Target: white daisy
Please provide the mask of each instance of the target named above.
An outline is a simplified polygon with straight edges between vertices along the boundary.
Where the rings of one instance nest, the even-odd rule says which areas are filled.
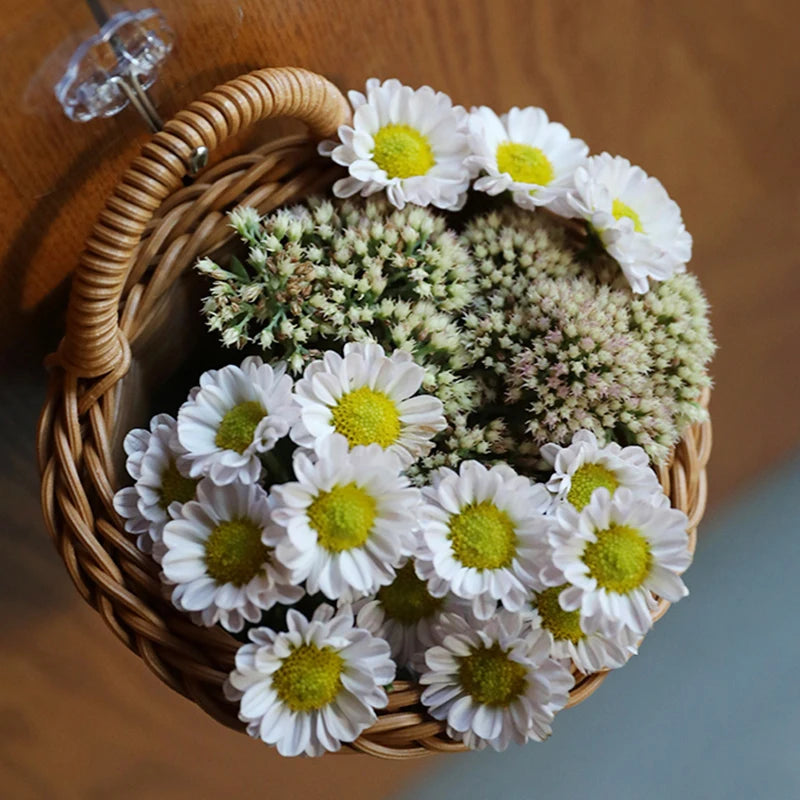
[[[332,600],[372,594],[394,580],[396,568],[414,547],[414,530],[420,495],[401,472],[401,464],[394,454],[384,451],[377,445],[349,447],[344,436],[334,435],[326,440],[314,461],[304,452],[295,453],[294,471],[298,481],[272,486],[273,520],[287,532],[277,549],[277,559],[291,570],[294,582],[306,580],[310,594],[321,591]]]
[[[466,620],[454,614],[441,614],[438,633],[442,643],[425,651],[427,670],[419,679],[426,687],[420,699],[435,719],[447,721],[449,735],[464,742],[472,749],[490,748],[503,751],[512,741],[520,745],[531,739],[541,741],[551,733],[551,724],[555,714],[567,704],[569,691],[575,681],[564,665],[548,657],[549,641],[542,631],[529,629],[525,616],[501,610],[491,619],[481,624]]]
[[[335,432],[345,437],[350,446],[376,444],[395,453],[404,465],[408,466],[431,450],[433,437],[447,426],[440,399],[427,395],[417,395],[425,373],[423,368],[414,363],[409,353],[397,349],[388,357],[380,345],[371,343],[346,343],[343,356],[331,350],[325,353],[323,359],[310,363],[295,387],[295,397],[300,409],[300,420],[291,430],[292,440],[304,447],[317,449]]]
[[[427,583],[416,574],[413,558],[409,559],[397,572],[395,579],[389,584],[379,589],[374,597],[363,598],[353,603],[353,610],[357,615],[358,624],[388,642],[391,648],[392,657],[398,665],[418,673],[424,670],[424,651],[436,643],[434,627],[441,612],[467,611],[467,607],[461,601],[449,594],[442,597],[434,597],[428,590]]]
[[[547,490],[503,465],[487,468],[476,461],[463,461],[457,473],[447,468],[438,469],[430,486],[422,489],[425,501],[420,514],[421,539],[417,554],[417,573],[428,581],[431,594],[442,597],[448,590],[459,597],[471,601],[474,613],[481,619],[488,619],[495,611],[499,600],[510,611],[518,611],[524,607],[531,590],[543,588],[538,573],[548,556],[548,531],[550,523],[543,513],[550,507],[550,496]]]
[[[249,630],[250,643],[242,646],[236,654],[235,667],[224,687],[226,698],[240,703],[239,717],[247,726],[249,735],[276,746],[282,756],[295,756],[304,753],[312,757],[339,750],[342,742],[352,742],[378,719],[373,709],[386,707],[388,700],[384,687],[393,681],[396,667],[390,658],[389,645],[362,628],[354,626],[352,611],[346,606],[335,613],[329,605],[321,604],[309,620],[295,609],[289,610],[286,621],[287,631],[280,634],[264,627]]]
[[[163,552],[161,544],[162,531],[168,520],[177,514],[182,504],[194,498],[198,480],[188,477],[188,468],[183,451],[176,439],[176,420],[169,415],[160,413],[151,420],[150,430],[134,429],[125,437],[123,446],[127,456],[126,469],[135,482],[134,486],[121,489],[115,494],[113,502],[115,510],[125,519],[124,527],[127,532],[137,536],[137,545],[144,553],[152,554],[158,562]]]
[[[216,484],[223,485],[238,480],[248,484],[259,480],[262,468],[259,454],[272,449],[280,438],[287,435],[298,414],[292,395],[292,379],[284,373],[284,365],[270,366],[257,357],[247,357],[240,366],[230,365],[218,370],[211,370],[201,375],[199,388],[192,392],[178,413],[177,432],[180,443],[186,451],[192,477],[209,476]]]
[[[536,593],[532,602],[531,626],[535,629],[541,629],[548,638],[551,657],[557,660],[570,659],[583,674],[621,667],[637,652],[638,637],[622,625],[611,637],[598,632],[587,633],[581,624],[580,610],[566,611],[559,604],[559,595],[570,585],[565,582]]]
[[[477,173],[486,173],[475,181],[474,189],[494,195],[510,190],[516,205],[530,209],[543,206],[563,215],[568,209],[564,201],[567,191],[572,188],[575,170],[584,163],[588,154],[588,147],[583,141],[572,137],[566,127],[559,123],[551,122],[544,110],[535,107],[513,108],[501,118],[491,109],[484,106],[472,110],[468,120],[471,155],[465,163]]]
[[[336,182],[332,189],[337,197],[348,197],[359,192],[364,197],[384,189],[391,204],[401,209],[408,203],[424,206],[432,205],[447,210],[459,210],[465,202],[470,176],[463,162],[469,151],[465,130],[466,113],[462,107],[453,105],[449,97],[426,86],[415,91],[393,79],[382,82],[374,78],[367,81],[366,95],[351,90],[348,95],[354,110],[352,126],[343,124],[338,131],[341,142],[322,142],[318,151],[348,169],[349,176]]]
[[[627,488],[637,494],[649,496],[662,494],[662,488],[654,471],[650,468],[648,456],[642,448],[637,446],[622,447],[614,442],[604,445],[599,444],[594,434],[586,429],[574,433],[571,444],[563,447],[553,443],[545,444],[541,449],[542,458],[553,468],[553,474],[546,485],[558,502],[570,502],[579,512],[587,505],[596,489],[604,487],[612,494],[620,487]]]
[[[683,512],[655,502],[650,497],[639,497],[626,488],[618,488],[612,497],[606,488],[596,490],[589,503],[580,513],[566,503],[556,513],[558,525],[551,529],[552,560],[570,585],[559,594],[560,607],[568,611],[580,610],[582,628],[588,633],[599,631],[612,637],[622,624],[641,636],[652,626],[651,612],[656,605],[653,593],[673,603],[689,593],[679,576],[691,562],[687,532],[688,520]]]
[[[163,532],[165,551],[162,562],[163,578],[172,586],[171,597],[175,606],[184,611],[193,612],[196,620],[208,627],[219,623],[229,631],[240,631],[246,622],[258,622],[263,612],[277,603],[292,604],[303,596],[303,589],[289,580],[288,573],[273,556],[273,550],[280,537],[279,532],[270,523],[270,511],[266,492],[259,485],[236,482],[219,487],[206,478],[197,486],[197,499],[182,506],[179,517],[167,523]]]
[[[567,204],[573,209],[573,216],[583,217],[600,237],[607,250],[618,262],[634,292],[643,293],[648,290],[648,277],[659,282],[683,271],[691,257],[692,239],[684,225],[679,207],[669,196],[661,183],[624,158],[604,153],[590,158],[575,172],[574,187],[566,197]]]

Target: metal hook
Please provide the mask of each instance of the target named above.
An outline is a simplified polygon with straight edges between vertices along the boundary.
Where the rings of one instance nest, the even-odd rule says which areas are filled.
[[[147,93],[142,87],[135,72],[128,75],[112,76],[109,80],[116,84],[125,94],[133,107],[143,118],[153,132],[163,130],[163,123]]]
[[[120,88],[127,97],[130,103],[143,118],[153,132],[157,132],[163,128],[163,123],[147,93],[140,83],[136,69],[131,69],[119,75],[113,75],[108,79]],[[110,19],[100,0],[85,0],[98,26],[102,30],[108,23]],[[117,33],[112,33],[108,41],[116,56],[118,62],[121,66],[128,61],[128,54],[124,44]]]

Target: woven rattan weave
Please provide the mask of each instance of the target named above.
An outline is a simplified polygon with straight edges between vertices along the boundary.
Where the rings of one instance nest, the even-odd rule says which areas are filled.
[[[242,202],[266,211],[329,187],[335,172],[315,154],[315,139],[332,135],[349,117],[349,108],[339,91],[324,78],[302,69],[263,69],[222,85],[189,106],[152,137],[115,188],[89,238],[73,280],[65,336],[57,353],[50,358],[51,386],[37,432],[43,507],[48,529],[78,591],[94,607],[120,640],[138,655],[160,679],[230,727],[243,730],[235,706],[224,700],[221,688],[239,643],[222,630],[196,627],[164,600],[155,563],[136,549],[111,504],[123,477],[119,470],[121,434],[129,428],[128,418],[141,423],[133,411],[147,382],[138,378],[155,352],[170,354],[161,362],[174,364],[180,360],[182,320],[195,312],[177,280],[203,255],[219,250],[233,237],[225,213]],[[378,721],[349,748],[388,758],[408,758],[436,751],[461,751],[465,746],[447,739],[443,724],[425,715],[417,684],[396,682]],[[692,548],[706,499],[706,468],[711,446],[710,422],[690,428],[659,477],[674,506],[688,513]],[[308,125],[311,134],[280,138],[254,150],[228,157],[204,171],[191,185],[183,185],[192,151],[201,145],[211,150],[261,120],[277,116],[295,117]],[[578,704],[597,688],[605,674],[577,675],[569,705]],[[669,604],[662,602],[654,614],[662,615]]]

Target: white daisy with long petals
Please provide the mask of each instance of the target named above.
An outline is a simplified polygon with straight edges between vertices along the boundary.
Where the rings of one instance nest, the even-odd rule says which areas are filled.
[[[610,636],[599,632],[587,633],[581,624],[580,610],[567,611],[560,606],[559,596],[570,585],[566,582],[555,586],[551,586],[534,595],[530,620],[531,628],[543,630],[550,644],[550,656],[557,660],[570,659],[583,674],[589,674],[602,670],[620,668],[637,652],[638,637],[628,629],[622,626]]]
[[[263,627],[249,630],[250,643],[241,647],[236,654],[235,667],[224,686],[226,698],[240,705],[239,717],[247,726],[249,735],[275,746],[282,756],[304,755],[315,756],[339,750],[342,743],[352,742],[377,719],[374,709],[386,707],[388,700],[384,687],[394,680],[395,669],[387,643],[354,624],[352,612],[347,606],[336,612],[326,603],[316,609],[310,620],[293,608],[287,613],[286,632],[279,633]]]
[[[344,436],[350,447],[375,444],[396,454],[405,467],[431,451],[433,437],[447,426],[439,398],[418,394],[425,373],[423,368],[414,363],[409,353],[397,349],[388,357],[380,345],[369,342],[345,344],[343,356],[331,350],[325,353],[323,359],[310,363],[295,386],[295,396],[300,409],[300,419],[290,433],[294,442],[309,449],[319,449],[334,433]]]
[[[463,599],[471,601],[474,613],[482,620],[494,615],[498,602],[511,611],[520,611],[526,604],[530,591],[543,588],[538,572],[549,559],[548,531],[551,523],[544,515],[551,505],[551,498],[544,486],[532,482],[503,464],[488,468],[476,461],[463,461],[458,473],[443,467],[434,474],[431,485],[423,489],[425,502],[420,513],[421,539],[416,556],[417,573],[428,582],[430,593],[442,597],[449,591]]]
[[[549,641],[541,630],[530,629],[525,615],[501,610],[491,619],[481,624],[454,614],[441,615],[438,630],[441,643],[427,650],[425,656],[427,671],[420,676],[420,683],[426,687],[420,699],[435,719],[446,720],[450,737],[464,741],[472,749],[491,748],[498,751],[506,749],[511,742],[522,744],[531,739],[541,741],[549,736],[554,715],[566,705],[574,679],[564,664],[548,658]]]
[[[201,375],[199,388],[191,393],[178,413],[177,434],[181,445],[186,451],[191,477],[209,476],[216,484],[222,485],[238,481],[254,484],[260,478],[262,467],[259,455],[273,448],[278,440],[287,435],[298,414],[292,394],[292,379],[285,373],[285,365],[270,366],[257,357],[247,357],[240,366],[230,365],[218,370],[211,370]]]
[[[354,598],[374,593],[394,580],[396,569],[414,548],[414,528],[421,495],[401,472],[401,464],[395,455],[376,445],[350,447],[343,436],[337,434],[328,438],[314,458],[303,452],[296,453],[293,464],[297,481],[272,486],[271,494],[273,503],[272,520],[285,532],[277,550],[277,559],[290,570],[295,582],[306,580],[309,593],[323,592],[329,599]]]
[[[176,420],[169,415],[160,413],[151,420],[150,430],[132,429],[125,438],[123,446],[127,456],[126,469],[135,482],[133,486],[121,489],[114,496],[114,509],[123,517],[125,530],[136,536],[139,549],[160,561],[163,550],[161,543],[163,529],[167,522],[177,514],[183,504],[194,498],[198,481],[189,477],[185,455],[176,438]]]
[[[254,623],[260,620],[263,612],[277,603],[292,604],[304,595],[303,589],[290,580],[288,573],[274,556],[274,549],[281,537],[271,522],[267,494],[259,485],[236,482],[219,487],[206,478],[197,486],[197,500],[184,504],[177,519],[168,522],[163,531],[164,555],[162,561],[163,577],[170,587],[173,604],[181,610],[192,613],[194,620],[208,627],[218,623],[231,632],[241,631],[246,622]]]
[[[484,173],[474,182],[474,188],[494,196],[510,190],[516,204],[524,208],[532,209],[541,206],[562,214],[568,210],[564,198],[572,187],[575,170],[584,163],[588,154],[588,147],[582,140],[572,137],[566,127],[559,123],[551,122],[543,109],[534,107],[520,108],[515,107],[500,117],[491,109],[485,106],[471,110],[468,123],[471,154],[465,163],[476,173]]]
[[[353,610],[357,615],[358,624],[389,643],[393,658],[399,667],[406,668],[418,673],[424,670],[424,651],[436,643],[434,628],[441,612],[466,612],[469,605],[450,594],[435,598],[428,590],[427,582],[421,579],[416,573],[413,559],[409,559],[398,571],[392,583],[379,589],[375,596],[360,599],[353,603]]]
[[[614,442],[603,445],[599,444],[594,433],[582,429],[574,434],[570,445],[565,446],[549,443],[541,447],[541,456],[553,469],[553,473],[546,485],[558,502],[568,502],[580,511],[588,504],[594,491],[601,487],[607,489],[612,495],[620,487],[629,489],[638,495],[650,496],[662,494],[662,488],[655,473],[650,467],[647,453],[639,446],[623,447]]]
[[[461,106],[453,106],[450,97],[427,86],[414,90],[394,79],[383,82],[373,78],[366,83],[366,95],[355,91],[347,93],[354,110],[352,125],[342,125],[338,131],[340,142],[327,141],[320,144],[318,151],[348,169],[349,175],[333,184],[333,192],[338,197],[348,197],[358,193],[365,196],[384,190],[391,204],[401,209],[408,203],[424,206],[432,205],[447,210],[459,210],[465,201],[471,175],[463,163],[469,152],[465,128],[466,112]]]
[[[605,153],[591,157],[575,171],[573,188],[565,198],[572,211],[572,215],[585,219],[599,236],[608,252],[619,264],[634,292],[645,293],[649,287],[649,279],[663,281],[684,270],[692,252],[692,238],[685,228],[679,207],[669,196],[659,180],[649,176],[639,166],[634,166],[625,158]]]
[[[637,634],[643,635],[652,625],[652,611],[656,606],[654,594],[674,603],[689,593],[680,576],[692,561],[687,532],[688,520],[684,513],[650,498],[638,496],[624,488],[617,489],[612,497],[606,488],[601,488],[594,492],[588,505],[580,513],[568,504],[562,505],[554,515],[559,524],[551,529],[552,561],[570,585],[559,593],[559,604],[566,611],[580,610],[581,627],[588,633],[598,631],[612,637],[622,624]]]

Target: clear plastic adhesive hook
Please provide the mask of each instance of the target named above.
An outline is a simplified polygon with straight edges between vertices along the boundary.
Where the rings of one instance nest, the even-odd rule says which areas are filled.
[[[55,88],[55,94],[65,113],[71,120],[83,122],[116,114],[130,103],[145,118],[152,130],[160,130],[161,121],[145,90],[155,82],[159,68],[173,48],[174,34],[158,10],[152,8],[138,11],[122,11],[108,18],[103,15],[97,19],[101,26],[99,32],[81,44],[71,57],[65,73]],[[96,6],[91,10],[96,11],[100,4],[89,4]]]

